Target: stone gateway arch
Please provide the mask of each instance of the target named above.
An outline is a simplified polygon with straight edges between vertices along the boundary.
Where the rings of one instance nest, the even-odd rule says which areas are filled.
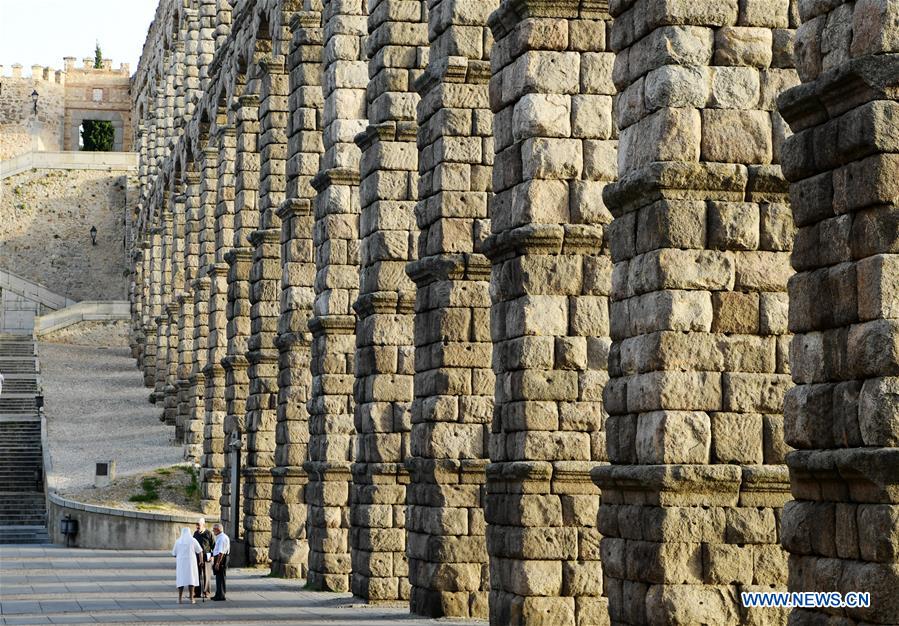
[[[899,5],[893,0],[552,0],[162,0],[132,86],[134,145],[140,150],[140,199],[133,213],[132,348],[154,399],[190,459],[200,463],[203,509],[223,521],[249,562],[322,590],[349,591],[369,602],[406,602],[416,615],[486,618],[496,625],[785,624],[899,624],[899,40]],[[744,592],[869,592],[869,606],[750,608]]]

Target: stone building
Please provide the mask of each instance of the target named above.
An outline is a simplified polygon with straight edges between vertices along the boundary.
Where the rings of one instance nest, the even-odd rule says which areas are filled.
[[[141,155],[139,204],[132,239],[133,353],[188,458],[200,461],[204,508],[222,518],[248,561],[323,590],[350,591],[368,602],[405,601],[417,615],[486,618],[497,624],[899,624],[899,228],[899,6],[893,0],[597,0],[162,0],[133,83],[133,143]],[[841,608],[747,608],[743,591],[869,591],[871,606]]]
[[[114,130],[113,151],[128,152],[132,150],[131,113],[132,105],[130,68],[127,63],[114,70],[111,59],[104,59],[102,68],[94,68],[94,58],[85,58],[81,67],[76,66],[75,57],[66,57],[62,71],[37,65],[31,66],[31,77],[22,77],[22,65],[13,65],[9,76],[4,76],[4,68],[0,65],[0,160],[6,160],[30,151],[75,151],[79,149],[81,123],[87,120],[110,120]],[[33,106],[33,94],[37,94],[37,106]]]

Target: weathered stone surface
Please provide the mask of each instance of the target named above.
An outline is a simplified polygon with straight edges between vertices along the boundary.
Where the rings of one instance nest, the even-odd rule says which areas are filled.
[[[792,622],[896,623],[895,587],[899,352],[896,280],[896,16],[891,1],[752,0],[583,3],[372,0],[368,2],[188,2],[175,21],[175,2],[164,1],[154,30],[135,83],[141,165],[133,258],[134,353],[177,438],[200,460],[204,507],[224,520],[236,547],[280,576],[307,576],[311,587],[352,592],[370,602],[409,600],[411,611],[434,617],[487,617],[497,624],[787,623],[786,610],[749,611],[740,605],[741,590],[872,590],[878,604],[833,615],[796,610]]]
[[[802,21],[796,47],[803,83],[781,95],[781,112],[796,133],[784,143],[784,167],[790,181],[797,232],[796,276],[790,281],[790,327],[796,331],[793,378],[797,385],[788,396],[784,411],[785,440],[801,450],[787,455],[795,500],[783,512],[783,544],[789,552],[789,590],[805,592],[825,583],[842,592],[847,584],[863,585],[871,592],[871,608],[851,608],[844,613],[848,623],[887,623],[899,619],[899,609],[880,582],[890,579],[897,563],[895,505],[896,476],[879,476],[870,484],[870,463],[896,453],[897,439],[895,285],[897,281],[893,225],[897,211],[894,173],[895,125],[880,123],[895,106],[895,90],[868,92],[864,98],[848,100],[834,113],[812,114],[807,104],[840,92],[834,76],[864,76],[881,65],[879,54],[894,49],[899,29],[888,16],[896,10],[889,2],[800,3]],[[794,619],[809,621],[829,619],[824,608],[794,612]],[[842,128],[846,139],[825,152],[818,146],[838,133]],[[867,92],[867,79],[861,77],[859,88]]]

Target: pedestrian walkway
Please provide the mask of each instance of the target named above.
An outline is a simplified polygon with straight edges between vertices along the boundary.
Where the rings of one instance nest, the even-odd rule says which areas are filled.
[[[411,617],[405,607],[373,607],[357,603],[351,595],[304,591],[302,581],[277,579],[266,576],[268,570],[240,569],[228,571],[228,601],[178,605],[174,582],[174,559],[166,553],[157,551],[115,552],[111,551],[68,549],[55,546],[0,546],[0,624],[196,624],[233,625],[296,624],[306,626],[344,625],[349,626],[371,626],[439,624],[443,626],[480,623],[460,621],[430,620]]]

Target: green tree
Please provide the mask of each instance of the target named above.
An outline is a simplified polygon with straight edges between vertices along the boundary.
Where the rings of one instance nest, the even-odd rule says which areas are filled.
[[[82,151],[112,151],[114,144],[114,130],[111,122],[103,120],[85,120],[82,125]],[[94,69],[100,69],[103,67],[103,55],[98,41],[95,46]]]

